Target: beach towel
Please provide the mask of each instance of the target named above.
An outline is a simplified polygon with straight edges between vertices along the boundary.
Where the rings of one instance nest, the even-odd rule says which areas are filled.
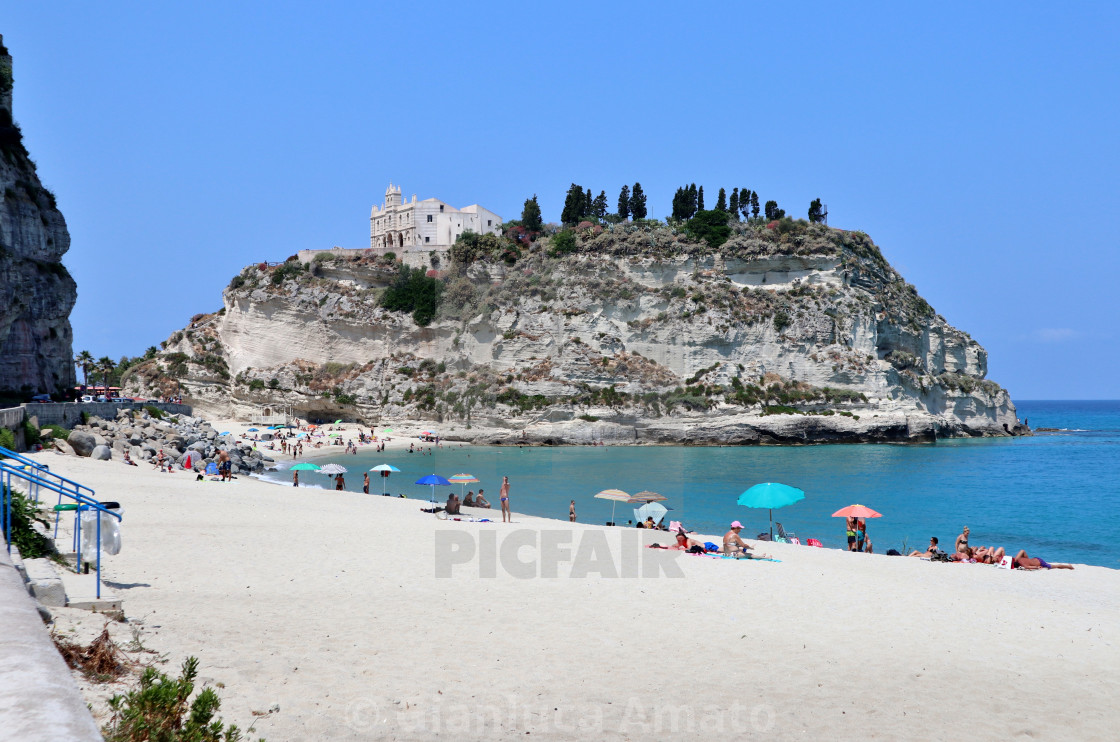
[[[813,538],[808,538],[806,542],[807,545],[813,547],[824,548],[822,543],[819,539]]]

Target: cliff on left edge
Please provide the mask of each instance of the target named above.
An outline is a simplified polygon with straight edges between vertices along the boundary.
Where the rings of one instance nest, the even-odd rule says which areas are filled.
[[[69,318],[77,296],[76,283],[60,261],[71,245],[64,217],[57,208],[54,196],[40,181],[12,113],[12,59],[0,35],[0,393],[21,395],[62,392],[76,382],[72,359],[72,331]]]

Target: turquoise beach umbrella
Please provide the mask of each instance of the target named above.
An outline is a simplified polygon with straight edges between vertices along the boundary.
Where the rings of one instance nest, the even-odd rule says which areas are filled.
[[[765,508],[769,510],[770,522],[770,536],[773,541],[773,523],[772,510],[786,506],[804,499],[805,494],[802,490],[786,485],[778,483],[761,483],[753,486],[739,495],[737,504],[753,508]]]

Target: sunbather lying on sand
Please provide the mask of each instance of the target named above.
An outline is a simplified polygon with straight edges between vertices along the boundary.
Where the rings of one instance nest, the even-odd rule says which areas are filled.
[[[1040,558],[1030,558],[1024,550],[1020,550],[1013,561],[1012,567],[1029,570],[1048,569],[1074,569],[1073,565],[1062,563],[1048,563]]]
[[[676,535],[676,543],[672,545],[666,546],[659,544],[650,544],[648,548],[688,551],[695,553],[705,553],[704,545],[688,537],[683,531],[679,531]]]

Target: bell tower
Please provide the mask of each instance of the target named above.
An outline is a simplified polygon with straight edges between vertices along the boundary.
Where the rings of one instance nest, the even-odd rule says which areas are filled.
[[[385,203],[387,209],[395,206],[400,206],[402,202],[401,187],[399,186],[394,187],[391,182],[385,193]]]

